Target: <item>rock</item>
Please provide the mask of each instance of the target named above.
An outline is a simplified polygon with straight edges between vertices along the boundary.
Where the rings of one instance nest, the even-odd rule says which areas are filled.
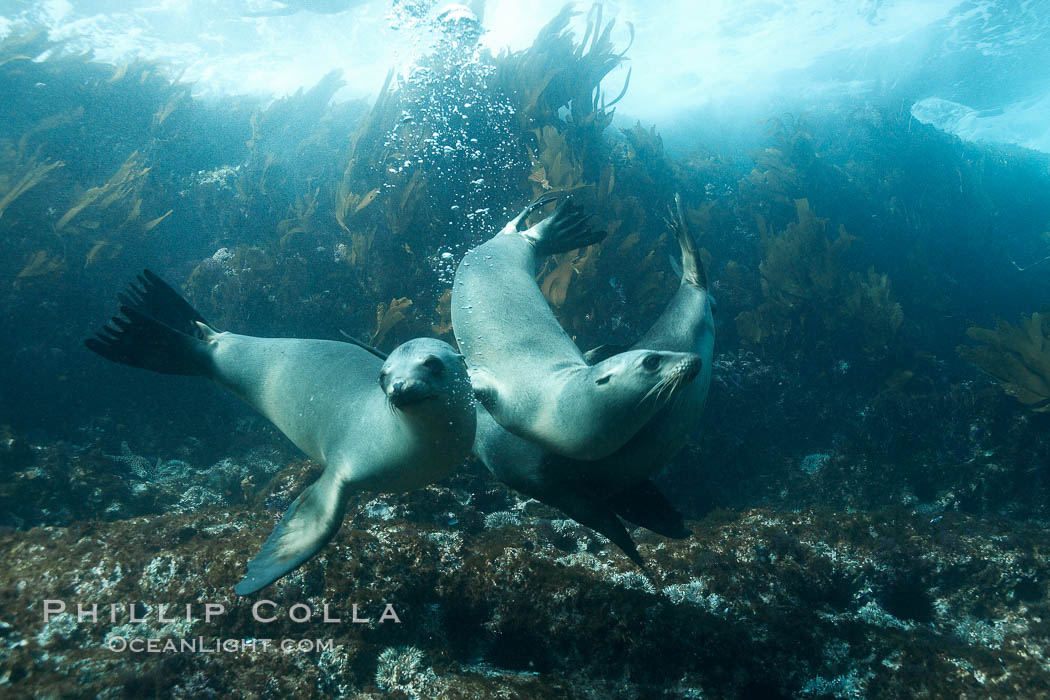
[[[640,550],[652,566],[651,582],[608,544],[547,518],[522,514],[487,529],[484,515],[457,500],[454,487],[437,486],[415,493],[410,512],[390,498],[393,513],[377,514],[372,493],[352,501],[345,526],[325,550],[298,571],[252,597],[239,599],[231,588],[282,512],[262,509],[204,507],[193,512],[0,533],[0,549],[9,565],[0,575],[6,625],[0,632],[3,676],[18,695],[173,694],[183,696],[354,694],[381,698],[385,688],[412,696],[487,697],[501,693],[526,697],[732,697],[762,691],[766,697],[905,696],[915,694],[1032,697],[1045,688],[1050,644],[1050,571],[1044,530],[948,514],[939,519],[903,509],[866,514],[785,513],[764,509],[717,513],[689,524],[695,535],[677,542],[636,530]],[[239,646],[237,651],[214,653],[114,652],[124,638]],[[76,619],[76,604],[99,605],[98,622]],[[67,611],[44,623],[44,600],[63,601]],[[470,528],[445,525],[433,515],[450,513]],[[305,476],[312,468],[302,462],[281,474]],[[304,645],[302,651],[281,652],[281,640]],[[144,621],[131,622],[125,609],[132,602]],[[207,604],[223,606],[223,613],[205,620]],[[252,604],[269,600],[260,609],[265,622],[253,619]],[[389,604],[400,621],[379,621]],[[108,604],[124,604],[111,621]],[[167,606],[168,623],[158,618],[161,603]],[[568,548],[568,537],[590,539]],[[415,663],[394,663],[407,653]]]

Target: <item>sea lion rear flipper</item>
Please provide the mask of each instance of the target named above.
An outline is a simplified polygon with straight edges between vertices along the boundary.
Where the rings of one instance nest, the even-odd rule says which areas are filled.
[[[615,355],[628,351],[630,346],[615,344],[603,344],[585,352],[583,356],[586,362],[591,365],[597,364]]]
[[[677,192],[674,199],[675,205],[674,209],[669,212],[670,216],[664,221],[675,235],[680,247],[682,259],[682,264],[678,272],[682,279],[684,284],[691,284],[705,291],[709,288],[705,268],[700,256],[697,244],[686,224],[680,196]]]
[[[570,251],[597,243],[606,237],[607,231],[592,229],[589,225],[589,218],[581,208],[568,199],[563,199],[551,215],[520,234],[534,244],[537,256],[545,256]]]
[[[262,547],[258,555],[247,564],[247,572],[242,580],[234,589],[237,594],[246,595],[257,591],[296,569],[320,550],[338,532],[343,519],[347,482],[336,473],[340,470],[329,467],[319,479],[305,489],[294,501]]]
[[[543,502],[557,508],[576,521],[606,537],[622,550],[626,556],[648,575],[648,570],[633,541],[614,511],[605,502],[567,486],[559,489],[557,494],[544,494]]]
[[[144,271],[119,297],[121,316],[112,317],[113,327],[107,325],[95,337],[83,341],[88,349],[111,361],[167,374],[207,375],[212,367],[207,345],[215,333],[198,312],[170,286],[149,270]]]
[[[678,511],[659,490],[650,479],[605,500],[605,503],[621,517],[630,522],[669,538],[684,539],[693,533],[685,526],[681,515]]]

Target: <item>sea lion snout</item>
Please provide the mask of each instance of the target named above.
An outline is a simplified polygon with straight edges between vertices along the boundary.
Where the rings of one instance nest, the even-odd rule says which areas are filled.
[[[682,375],[686,381],[693,381],[699,374],[703,367],[703,359],[699,354],[687,353],[685,358],[674,368],[674,372]]]
[[[397,408],[402,408],[416,404],[434,395],[432,388],[428,383],[419,379],[410,378],[406,379],[397,379],[388,383],[386,390],[388,400]]]
[[[394,350],[387,359],[379,375],[379,386],[392,406],[399,408],[404,408],[447,393],[458,383],[469,386],[466,367],[462,357],[444,342],[433,339],[416,339],[407,342]]]

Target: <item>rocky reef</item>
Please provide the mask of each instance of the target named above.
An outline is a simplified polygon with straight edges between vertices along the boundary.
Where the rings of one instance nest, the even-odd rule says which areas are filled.
[[[753,509],[714,512],[690,525],[694,535],[676,542],[637,530],[639,549],[653,567],[651,580],[637,570],[604,539],[470,470],[443,484],[399,497],[360,493],[351,504],[345,526],[320,556],[257,596],[237,598],[231,587],[292,496],[318,472],[309,461],[289,464],[240,507],[209,505],[194,510],[1,532],[3,617],[0,627],[0,683],[22,696],[288,697],[324,694],[366,697],[662,697],[1035,697],[1050,674],[1050,558],[1045,550],[1046,528],[953,513],[934,515],[906,507],[863,513]],[[153,638],[157,652],[134,650]],[[77,618],[77,604],[99,615]]]
[[[0,75],[5,111],[0,124],[0,324],[12,330],[0,356],[0,550],[6,555],[0,590],[0,696],[225,697],[255,696],[687,698],[1034,697],[1050,679],[1046,540],[1050,509],[1050,276],[1039,274],[1050,238],[1050,160],[1046,155],[966,143],[915,121],[899,102],[846,104],[815,116],[780,115],[759,143],[729,147],[699,127],[695,151],[671,154],[654,126],[612,121],[628,80],[608,80],[626,57],[634,31],[606,19],[597,4],[575,21],[570,7],[555,16],[528,48],[496,55],[446,41],[408,75],[392,74],[374,104],[333,101],[345,78],[333,72],[310,88],[270,103],[247,97],[204,102],[164,65],[138,61],[114,67],[71,52],[39,31],[12,32],[0,40]],[[681,542],[633,532],[654,576],[647,578],[599,536],[533,501],[525,501],[470,464],[439,485],[406,495],[356,495],[345,526],[323,553],[256,598],[238,599],[231,588],[278,518],[316,473],[272,427],[214,386],[107,366],[80,344],[113,311],[113,294],[146,265],[169,280],[217,327],[256,335],[337,338],[341,329],[387,350],[414,336],[451,336],[449,291],[457,261],[538,194],[569,191],[608,235],[601,244],[546,260],[537,280],[559,320],[581,347],[637,341],[679,283],[667,258],[666,208],[678,191],[712,279],[719,339],[705,426],[659,478],[695,533]],[[159,640],[160,651],[113,650],[124,640]],[[99,621],[76,620],[76,604],[99,606]],[[263,598],[277,620],[260,623],[251,608]],[[63,601],[67,611],[45,621],[46,600]]]

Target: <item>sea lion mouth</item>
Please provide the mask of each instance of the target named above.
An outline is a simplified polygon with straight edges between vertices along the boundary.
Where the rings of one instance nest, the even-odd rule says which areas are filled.
[[[414,380],[408,381],[394,381],[386,392],[388,401],[393,407],[400,409],[416,405],[437,396],[425,382]]]

